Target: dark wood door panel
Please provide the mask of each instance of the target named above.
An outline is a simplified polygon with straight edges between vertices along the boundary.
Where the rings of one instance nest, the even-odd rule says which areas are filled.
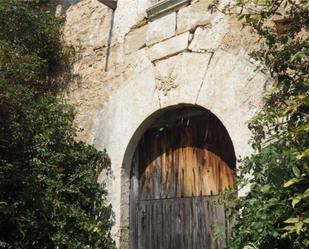
[[[225,248],[225,241],[215,241],[213,237],[213,224],[220,224],[225,226],[225,214],[222,204],[221,206],[216,204],[217,197],[205,197],[177,198],[147,201],[138,201],[136,208],[136,225],[138,241],[138,249],[221,249]]]

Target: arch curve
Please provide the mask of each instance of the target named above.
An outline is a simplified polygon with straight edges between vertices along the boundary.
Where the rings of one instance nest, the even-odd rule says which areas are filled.
[[[164,121],[165,123],[172,122],[168,118],[169,113],[177,111],[181,112],[179,116],[185,116],[186,111],[188,120],[193,116],[204,112],[205,115],[209,115],[216,120],[221,124],[226,133],[225,135],[228,140],[228,145],[231,149],[231,154],[232,154],[230,159],[225,159],[228,165],[234,170],[236,169],[236,160],[234,146],[228,131],[221,120],[213,113],[204,107],[199,105],[193,104],[182,103],[180,104],[174,105],[159,109],[154,112],[141,122],[138,127],[135,131],[128,144],[124,155],[122,165],[124,170],[128,173],[130,173],[131,168],[130,164],[132,160],[134,152],[140,140],[145,132],[151,127],[155,125],[164,125]],[[190,111],[195,111],[199,113],[190,114]]]
[[[130,248],[147,248],[149,238],[153,236],[149,235],[149,229],[154,231],[153,237],[161,237],[168,233],[170,246],[178,243],[176,237],[190,239],[189,231],[195,231],[199,233],[199,225],[192,223],[187,227],[181,223],[174,222],[172,208],[181,209],[179,215],[189,212],[191,214],[200,214],[192,220],[210,216],[210,220],[206,219],[200,219],[210,224],[218,218],[224,223],[224,212],[211,204],[220,192],[234,184],[235,175],[233,171],[236,165],[236,159],[233,144],[226,129],[222,123],[215,115],[205,108],[195,105],[177,105],[162,109],[154,113],[142,123],[136,131],[129,144],[126,151],[128,155],[123,164],[127,166],[125,173],[122,177],[130,179],[129,206],[129,228]],[[199,242],[193,241],[191,243],[200,243],[198,247],[209,247],[210,239],[204,239]],[[174,234],[174,225],[184,228],[179,235]],[[152,220],[152,211],[159,215],[158,220]],[[212,238],[210,230],[206,228],[207,238]],[[164,232],[164,227],[168,224],[172,227]],[[163,230],[154,228],[160,223]],[[151,242],[156,248],[156,238]],[[204,209],[206,203],[212,207]],[[185,216],[178,221],[186,220]],[[123,208],[122,213],[128,211]],[[147,223],[146,228],[143,223]]]
[[[120,202],[122,203],[120,212],[121,212],[120,228],[121,234],[120,233],[121,241],[125,244],[127,244],[129,239],[122,239],[125,238],[129,238],[129,213],[130,199],[129,195],[132,160],[136,149],[141,139],[146,132],[151,128],[161,128],[155,126],[161,126],[173,121],[173,119],[176,119],[182,116],[186,116],[187,121],[195,115],[203,114],[209,117],[217,122],[225,132],[224,137],[228,140],[227,144],[230,149],[230,156],[226,158],[223,157],[227,164],[235,171],[236,165],[236,160],[234,148],[233,144],[228,131],[221,120],[214,114],[203,106],[191,104],[183,103],[181,104],[174,105],[159,109],[155,111],[147,117],[139,124],[134,133],[131,137],[126,147],[122,162],[121,177],[121,198]],[[177,113],[178,111],[179,115],[175,117],[170,116],[171,113]],[[222,157],[223,154],[219,151],[213,151]],[[128,245],[124,245],[125,249]]]

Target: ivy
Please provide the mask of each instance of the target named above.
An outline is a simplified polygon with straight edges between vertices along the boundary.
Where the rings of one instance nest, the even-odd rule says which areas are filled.
[[[109,249],[115,247],[110,235],[110,230],[113,223],[111,208],[108,204],[106,198],[107,193],[103,185],[97,183],[99,173],[104,169],[108,170],[110,162],[105,151],[97,151],[94,147],[75,140],[76,129],[73,125],[74,109],[56,94],[65,86],[66,78],[63,73],[69,61],[70,50],[62,47],[60,37],[60,31],[63,20],[56,18],[49,10],[47,1],[36,1],[0,0],[0,162],[0,248],[16,249],[21,248],[68,248],[72,249],[93,248],[100,248]]]

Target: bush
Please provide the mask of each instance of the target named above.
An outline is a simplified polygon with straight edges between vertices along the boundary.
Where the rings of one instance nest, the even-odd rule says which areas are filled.
[[[242,160],[239,175],[238,183],[240,187],[247,184],[251,184],[251,189],[247,196],[239,198],[232,207],[236,223],[234,235],[228,248],[234,249],[249,248],[268,249],[273,248],[279,249],[290,248],[301,249],[309,247],[309,169],[308,160],[309,152],[308,147],[309,137],[308,114],[309,98],[308,94],[309,48],[308,34],[309,30],[309,12],[307,0],[292,1],[288,0],[254,1],[236,0],[234,6],[228,6],[227,10],[233,11],[240,10],[237,15],[241,19],[248,25],[252,26],[261,39],[261,47],[251,55],[261,64],[260,69],[269,75],[273,81],[273,89],[265,95],[263,108],[250,122],[249,127],[253,134],[251,143],[256,152],[250,157]],[[248,179],[248,174],[253,175],[252,179]]]
[[[76,130],[73,125],[74,114],[73,109],[57,96],[58,91],[65,83],[57,81],[62,79],[58,73],[66,62],[67,55],[62,48],[60,38],[60,30],[62,21],[54,17],[46,8],[42,9],[42,1],[0,1],[0,157],[0,248],[11,248],[115,248],[110,235],[110,229],[112,225],[111,212],[105,197],[107,193],[103,186],[97,183],[98,174],[103,168],[108,169],[109,165],[109,159],[105,152],[97,151],[94,147],[75,140]]]

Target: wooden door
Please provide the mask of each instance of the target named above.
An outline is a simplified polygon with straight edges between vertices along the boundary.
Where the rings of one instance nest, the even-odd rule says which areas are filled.
[[[179,111],[175,114],[170,112],[155,123],[143,136],[135,152],[132,168],[131,185],[131,208],[130,213],[131,249],[224,249],[227,241],[215,241],[213,237],[213,224],[219,224],[225,227],[227,234],[229,228],[225,215],[224,208],[216,203],[219,193],[234,183],[234,174],[232,169],[235,165],[235,158],[232,144],[226,130],[219,120],[212,114],[204,110],[187,110]]]

